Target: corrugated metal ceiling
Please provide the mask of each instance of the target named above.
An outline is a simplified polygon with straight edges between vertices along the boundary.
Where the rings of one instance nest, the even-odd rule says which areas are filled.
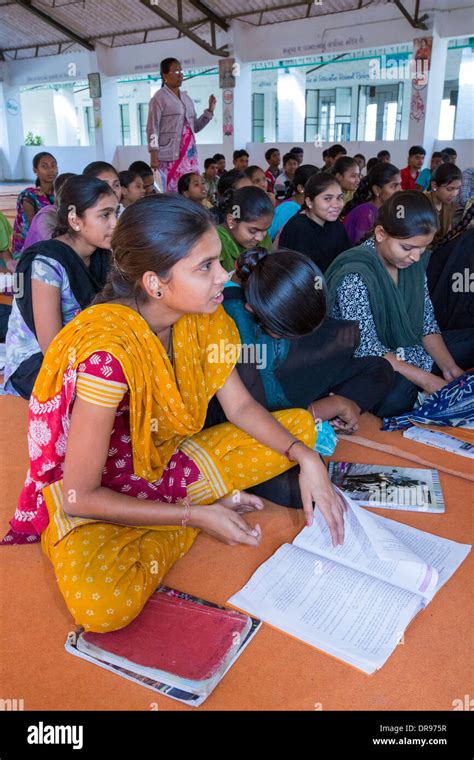
[[[77,41],[71,40],[68,31],[93,44],[98,41],[107,46],[133,45],[167,39],[174,39],[181,35],[180,31],[139,0],[0,0],[0,49],[6,59],[31,57],[37,55],[53,55],[61,52],[84,49]],[[294,0],[205,0],[205,6],[219,17],[231,23],[234,18],[253,25],[274,24],[301,18],[309,18],[352,10],[387,2],[387,0],[324,0],[319,4]],[[172,0],[149,0],[151,5],[176,18],[181,10],[181,21],[207,42],[211,42],[210,26],[202,9],[193,6],[192,0],[183,0],[179,3]],[[52,20],[65,27],[66,31],[56,28],[32,13],[24,6],[29,4],[46,15]]]

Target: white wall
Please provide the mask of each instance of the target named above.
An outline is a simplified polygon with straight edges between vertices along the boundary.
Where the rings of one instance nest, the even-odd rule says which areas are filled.
[[[58,137],[56,115],[54,107],[54,89],[33,91],[21,93],[21,105],[23,120],[23,138],[29,130],[34,134],[42,137],[45,145],[54,145],[58,143]]]

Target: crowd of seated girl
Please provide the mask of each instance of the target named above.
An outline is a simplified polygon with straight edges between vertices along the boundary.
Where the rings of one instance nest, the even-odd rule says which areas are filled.
[[[282,171],[278,147],[265,151],[268,166],[250,165],[247,151],[236,151],[229,172],[221,153],[204,160],[204,171],[181,175],[175,193],[167,193],[163,178],[140,160],[121,172],[102,160],[88,165],[80,175],[59,172],[54,156],[43,151],[32,160],[37,182],[19,193],[13,231],[0,216],[0,246],[4,269],[22,281],[12,304],[7,328],[4,392],[29,400],[29,471],[12,524],[13,533],[41,534],[43,549],[55,567],[61,591],[76,622],[98,632],[122,627],[136,616],[172,564],[190,548],[200,529],[227,543],[259,545],[262,531],[247,524],[244,513],[263,509],[262,496],[288,507],[302,507],[310,523],[314,502],[327,520],[335,544],[343,542],[344,505],[330,482],[320,454],[333,454],[338,435],[357,432],[364,412],[383,417],[406,413],[419,403],[420,394],[431,394],[474,366],[474,313],[471,294],[448,287],[457,272],[472,268],[472,199],[462,206],[457,202],[464,177],[448,150],[434,156],[429,170],[421,171],[425,154],[421,145],[410,148],[407,168],[395,167],[387,150],[367,161],[361,153],[351,157],[341,144],[323,151],[324,167],[303,163],[303,149],[294,148],[283,156]],[[80,561],[94,580],[95,602],[69,580],[85,573],[59,573],[72,550],[84,535],[104,559],[99,568],[85,557]],[[145,558],[159,557],[161,571],[152,579],[142,568]],[[112,546],[126,548],[127,562],[118,565]],[[66,493],[77,495],[74,504],[67,503]]]

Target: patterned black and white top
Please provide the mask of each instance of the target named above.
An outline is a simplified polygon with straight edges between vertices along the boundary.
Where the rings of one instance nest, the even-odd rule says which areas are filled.
[[[336,291],[336,300],[332,312],[333,318],[359,321],[360,333],[360,343],[354,355],[356,357],[375,356],[383,356],[391,350],[382,344],[378,335],[371,308],[368,290],[361,276],[354,273],[344,277]],[[433,365],[433,360],[421,344],[413,346],[399,347],[396,351],[392,351],[398,358],[426,371],[431,372]],[[424,290],[424,313],[423,336],[441,332],[437,324],[425,277]],[[364,244],[373,244],[373,239]]]

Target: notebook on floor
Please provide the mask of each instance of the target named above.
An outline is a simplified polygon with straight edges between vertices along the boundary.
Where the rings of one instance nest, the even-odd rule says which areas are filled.
[[[411,440],[431,446],[455,454],[472,459],[474,458],[474,444],[458,439],[443,432],[441,427],[439,432],[429,429],[424,429],[414,426],[403,431],[403,436]]]
[[[102,633],[80,631],[69,634],[65,647],[67,651],[155,691],[192,706],[199,706],[214,689],[256,633],[262,623],[257,619],[162,585],[150,598],[140,614],[127,626],[117,631]]]

